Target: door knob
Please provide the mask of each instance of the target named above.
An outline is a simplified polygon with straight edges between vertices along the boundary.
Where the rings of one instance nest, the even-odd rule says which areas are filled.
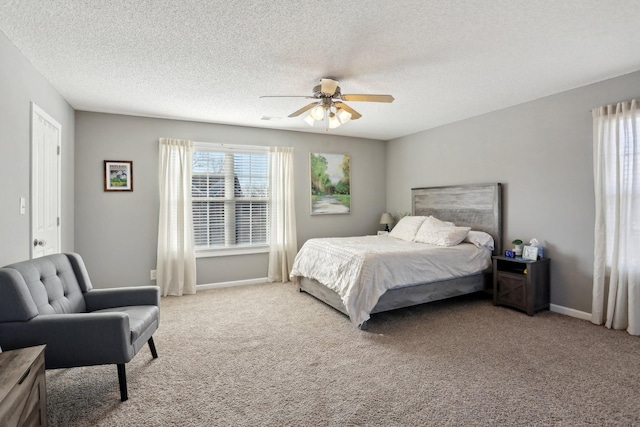
[[[34,247],[39,246],[44,246],[46,245],[46,241],[44,240],[42,240],[34,239],[33,243]]]

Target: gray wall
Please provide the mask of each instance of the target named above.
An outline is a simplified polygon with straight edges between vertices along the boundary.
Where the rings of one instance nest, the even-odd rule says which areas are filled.
[[[0,120],[0,169],[4,178],[0,190],[0,266],[30,258],[30,199],[31,104],[32,100],[62,125],[62,164],[61,212],[62,216],[61,241],[63,251],[74,251],[74,197],[73,188],[74,166],[74,111],[60,95],[6,37],[4,33],[0,32]],[[24,216],[19,213],[19,200],[22,196],[27,200],[27,212]]]
[[[81,112],[75,112],[61,96],[0,32],[0,168],[11,183],[0,187],[0,266],[30,257],[29,215],[19,215],[18,202],[20,197],[30,198],[30,101],[36,103],[62,124],[62,250],[83,253],[96,286],[148,284],[150,271],[155,265],[157,214],[157,139],[163,136],[215,142],[296,147],[296,188],[299,246],[310,237],[366,234],[376,231],[381,211],[409,211],[411,187],[487,182],[504,183],[505,244],[518,237],[528,241],[532,236],[544,241],[546,252],[552,259],[552,303],[590,313],[591,307],[594,209],[592,167],[592,126],[590,110],[597,106],[640,97],[640,71],[631,74],[398,139],[385,144],[379,141],[198,123]],[[351,153],[353,202],[352,215],[309,216],[308,156],[310,152]],[[266,254],[198,259],[199,284],[265,277],[267,268]],[[107,160],[134,160],[134,193],[103,193],[102,188],[102,161]]]
[[[507,248],[513,239],[520,238],[527,242],[534,237],[544,242],[546,254],[551,258],[551,303],[585,312],[591,312],[594,238],[594,206],[592,160],[592,127],[591,108],[640,97],[640,72],[631,74],[401,138],[387,142],[387,209],[392,212],[410,210],[410,188],[415,187],[476,183],[499,182],[504,183],[504,243]]]
[[[77,252],[83,255],[95,287],[150,285],[149,270],[155,269],[156,259],[158,204],[158,139],[163,136],[207,142],[295,147],[294,156],[297,227],[299,247],[310,237],[373,234],[379,229],[378,220],[385,207],[385,145],[382,141],[192,122],[96,113],[77,111],[76,116],[76,151],[75,202],[76,216],[75,231]],[[309,171],[309,152],[351,154],[352,214],[310,216]],[[197,260],[197,284],[206,284],[266,277],[268,265],[268,254],[256,254],[221,257],[201,258]],[[103,191],[103,160],[133,160],[133,192],[116,193]]]

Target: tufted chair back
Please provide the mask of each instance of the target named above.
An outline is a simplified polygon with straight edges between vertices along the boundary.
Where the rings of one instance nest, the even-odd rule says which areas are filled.
[[[159,288],[155,286],[145,286],[93,289],[82,258],[74,253],[48,255],[40,258],[12,264],[0,269],[0,345],[4,351],[37,345],[46,344],[44,366],[48,369],[109,364],[117,364],[121,398],[122,402],[128,399],[125,366],[147,342],[154,358],[158,358],[152,335],[158,329],[160,316],[159,308],[160,298]]]
[[[55,254],[46,257],[17,263],[6,266],[3,273],[11,276],[12,280],[20,284],[17,288],[16,300],[12,302],[12,306],[5,307],[0,301],[0,321],[25,321],[39,315],[81,313],[86,311],[84,293],[93,288],[81,260],[77,254]]]

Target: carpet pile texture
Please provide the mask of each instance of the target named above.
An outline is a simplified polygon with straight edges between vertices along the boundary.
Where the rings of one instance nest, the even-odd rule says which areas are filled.
[[[197,295],[161,299],[161,325],[154,338],[160,358],[153,360],[146,345],[127,366],[129,401],[120,402],[116,367],[111,365],[47,371],[48,419],[50,426],[342,426],[510,425],[640,425],[640,340],[622,331],[614,331],[577,319],[545,311],[532,316],[504,307],[495,307],[485,295],[466,296],[371,316],[367,331],[360,331],[342,314],[285,282],[201,291]]]

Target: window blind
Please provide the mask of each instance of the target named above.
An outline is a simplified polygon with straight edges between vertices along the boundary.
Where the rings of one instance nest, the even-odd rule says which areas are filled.
[[[236,148],[203,145],[196,145],[193,161],[192,191],[194,234],[196,249],[214,248],[228,248],[258,246],[268,246],[269,239],[269,153],[263,149],[253,152],[246,147]]]

